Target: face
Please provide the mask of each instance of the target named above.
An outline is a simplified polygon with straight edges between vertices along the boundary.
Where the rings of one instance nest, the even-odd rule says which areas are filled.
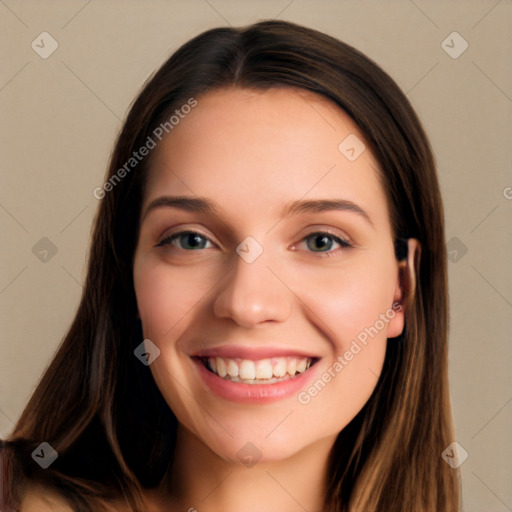
[[[264,460],[283,459],[322,441],[334,439],[362,408],[374,389],[383,365],[387,338],[398,336],[403,328],[402,295],[386,197],[378,179],[377,164],[354,123],[343,111],[322,96],[291,89],[272,89],[267,91],[229,90],[208,93],[157,147],[149,172],[134,263],[134,284],[144,336],[160,349],[160,355],[150,366],[154,379],[182,427],[225,460],[240,461],[250,441]]]

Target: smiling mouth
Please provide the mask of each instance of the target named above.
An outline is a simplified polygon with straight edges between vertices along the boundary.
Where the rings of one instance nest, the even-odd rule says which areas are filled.
[[[235,358],[213,357],[200,357],[199,359],[206,369],[223,379],[234,382],[249,384],[271,384],[288,380],[298,376],[306,372],[318,359],[307,357],[276,357],[257,360]]]

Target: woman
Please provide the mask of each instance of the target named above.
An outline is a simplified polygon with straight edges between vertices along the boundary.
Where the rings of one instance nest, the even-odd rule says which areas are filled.
[[[73,325],[3,449],[8,506],[25,510],[166,510],[453,511],[459,508],[458,474],[441,459],[441,452],[454,440],[447,381],[447,287],[442,204],[432,154],[419,120],[395,83],[374,63],[354,49],[322,33],[286,22],[266,21],[242,29],[224,28],[207,31],[181,47],[146,84],[129,113],[113,153],[106,182],[93,193],[101,202],[95,225],[84,293]]]

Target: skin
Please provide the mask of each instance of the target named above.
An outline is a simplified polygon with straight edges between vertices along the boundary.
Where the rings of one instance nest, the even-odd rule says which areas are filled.
[[[403,307],[308,404],[300,404],[296,395],[268,404],[238,404],[215,395],[204,386],[190,357],[197,349],[229,343],[251,346],[297,347],[320,357],[312,369],[319,379],[349,349],[354,339],[404,298],[400,267],[396,260],[386,197],[377,177],[378,165],[368,148],[352,163],[337,148],[350,133],[364,142],[364,138],[348,115],[327,99],[309,92],[286,89],[259,91],[234,89],[211,92],[198,99],[198,104],[157,147],[149,173],[133,270],[136,295],[144,336],[160,348],[160,356],[149,366],[158,386],[179,422],[177,453],[165,488],[150,498],[163,506],[206,512],[216,510],[274,511],[321,510],[327,457],[338,433],[352,420],[370,397],[382,368],[387,338],[397,337],[404,328]],[[294,200],[345,199],[359,206],[368,216],[345,210],[299,213],[282,217],[282,206]],[[217,206],[214,214],[163,206],[145,210],[156,198],[169,195],[206,198]],[[159,246],[167,236],[186,230],[196,231],[205,238],[203,249],[180,248],[180,239]],[[263,247],[263,253],[252,263],[246,263],[234,250],[249,235]],[[321,231],[349,241],[350,247],[342,247],[331,237],[320,251],[311,250],[312,234]],[[250,469],[240,462],[237,452],[250,441],[262,456]]]
[[[61,498],[38,485],[26,491],[23,500],[20,510],[20,512],[72,512],[72,510]]]

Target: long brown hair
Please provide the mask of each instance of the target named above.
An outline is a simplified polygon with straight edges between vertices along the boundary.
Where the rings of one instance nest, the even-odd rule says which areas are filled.
[[[112,179],[169,115],[190,100],[215,89],[232,87],[262,90],[277,87],[301,88],[322,95],[341,107],[355,121],[379,164],[379,177],[388,199],[395,240],[416,238],[422,249],[415,262],[416,285],[406,306],[406,326],[400,338],[389,341],[383,371],[371,398],[352,422],[340,433],[331,453],[325,492],[325,511],[456,511],[459,507],[459,475],[442,460],[441,452],[454,440],[447,380],[447,278],[443,211],[433,156],[422,126],[404,94],[387,74],[359,51],[323,33],[285,21],[266,21],[243,28],[217,28],[199,35],[178,49],[148,81],[131,108],[112,155],[107,179]],[[122,497],[136,511],[143,510],[142,489],[156,486],[170,468],[177,423],[147,369],[133,356],[134,349],[143,339],[135,301],[132,270],[148,158],[116,179],[102,197],[94,227],[86,281],[77,314],[58,352],[40,382],[9,439],[2,444],[7,503],[16,508],[26,487],[34,482],[55,490],[78,511],[97,508],[111,499]],[[32,451],[45,440],[58,452],[58,459],[47,469],[41,469],[31,458]]]

